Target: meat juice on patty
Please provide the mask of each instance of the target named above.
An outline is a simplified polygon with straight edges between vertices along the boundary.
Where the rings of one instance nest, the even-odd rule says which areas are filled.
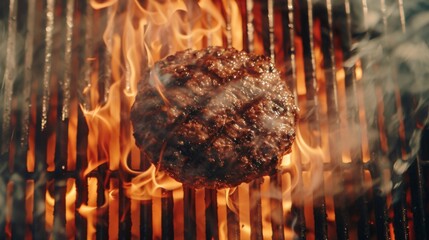
[[[178,181],[188,186],[196,188],[216,188],[233,187],[260,177],[276,173],[281,157],[290,151],[295,135],[295,126],[298,115],[298,110],[293,97],[286,84],[268,57],[239,51],[232,48],[210,47],[200,50],[187,50],[179,52],[155,63],[153,67],[146,72],[139,84],[136,99],[131,111],[131,118],[134,128],[134,135],[137,145],[156,166]]]

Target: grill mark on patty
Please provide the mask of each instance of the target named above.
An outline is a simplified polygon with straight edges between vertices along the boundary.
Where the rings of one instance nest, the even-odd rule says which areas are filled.
[[[231,121],[225,125],[221,125],[219,128],[215,129],[212,130],[211,134],[209,134],[211,137],[200,145],[205,148],[206,148],[210,145],[217,139],[218,139],[220,135],[224,135],[230,138],[228,134],[226,134],[226,128],[230,127],[230,126],[236,122],[232,121]],[[236,111],[239,113],[244,113],[253,106],[257,104],[265,98],[263,97],[258,97],[245,104],[239,109]],[[229,139],[231,140],[235,142],[234,139]],[[246,122],[246,126],[248,122],[244,119]]]
[[[167,131],[171,133],[170,135],[174,133],[174,131],[184,123],[198,116],[202,115],[202,110],[206,109],[207,106],[215,96],[219,95],[221,92],[225,91],[225,86],[232,82],[236,82],[240,79],[232,79],[234,80],[225,81],[221,84],[217,86],[211,91],[209,95],[204,95],[201,97],[199,97],[195,104],[197,107],[195,108],[189,104],[184,108],[178,108],[182,112],[181,116],[174,121],[170,128],[167,128]],[[213,80],[212,76],[213,77],[221,80],[221,77],[212,72],[205,68],[205,73],[210,73],[210,80]],[[175,105],[178,106],[178,103],[173,98],[169,98],[169,101],[174,102]],[[189,91],[195,96],[197,95],[194,91],[187,89]]]
[[[200,155],[206,154],[205,150],[217,140],[221,137],[224,137],[237,144],[241,144],[241,139],[244,139],[248,133],[246,132],[242,134],[236,139],[232,139],[230,135],[226,131],[226,129],[236,122],[230,121],[228,124],[220,126],[220,127],[212,130],[209,134],[210,138],[200,144],[194,146],[190,146],[186,144],[182,146],[176,146],[178,151],[181,152],[184,157],[191,160],[186,162],[183,166],[184,171],[191,168],[191,166],[200,164],[201,159]],[[245,104],[240,108],[235,110],[238,113],[243,114],[249,110],[252,107],[256,105],[265,100],[266,100],[264,96],[262,96],[251,100]],[[225,171],[225,169],[216,167],[207,175],[204,176],[210,179],[217,179],[218,175]],[[250,153],[251,150],[248,146],[240,145],[240,154],[237,156],[242,157]],[[227,162],[227,164],[234,164],[234,162]],[[249,124],[245,119],[247,127]],[[225,161],[225,159],[218,159],[221,161]],[[192,151],[189,150],[192,149]],[[261,163],[258,164],[261,165]]]
[[[168,142],[172,134],[174,134],[176,129],[180,127],[184,123],[192,119],[196,116],[201,115],[201,111],[204,110],[213,98],[213,97],[217,95],[224,90],[224,86],[232,82],[236,82],[239,80],[238,78],[226,81],[216,74],[207,68],[201,68],[202,72],[210,76],[209,78],[212,82],[214,78],[218,80],[219,85],[212,90],[210,95],[206,96],[199,97],[195,104],[196,105],[187,104],[184,108],[178,107],[181,113],[177,119],[170,125],[165,129],[168,134],[166,141]],[[162,97],[156,88],[152,88],[148,90],[149,96],[156,96]],[[166,87],[166,91],[170,90],[175,87],[183,88],[190,79],[195,80],[191,78],[184,83],[180,85],[174,85],[170,84],[166,86],[171,86],[168,90]],[[175,106],[179,106],[179,105],[175,98],[167,98],[170,103]],[[186,91],[190,91],[193,97],[198,95],[193,91],[188,88]],[[157,137],[159,136],[154,136],[156,140],[162,140]],[[193,108],[193,106],[198,106],[197,108]],[[189,69],[197,69],[193,67]],[[170,81],[171,83],[176,81]],[[193,66],[198,66],[197,64]],[[162,74],[167,74],[166,72]]]

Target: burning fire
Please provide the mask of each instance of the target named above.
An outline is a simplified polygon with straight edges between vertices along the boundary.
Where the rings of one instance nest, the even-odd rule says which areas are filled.
[[[127,116],[135,97],[139,78],[145,70],[153,65],[155,61],[181,50],[189,48],[200,48],[210,45],[223,45],[225,40],[237,49],[242,49],[242,38],[241,17],[236,2],[225,1],[225,14],[230,19],[229,24],[224,21],[224,17],[216,3],[206,0],[197,2],[169,0],[165,1],[148,1],[143,4],[138,1],[111,1],[103,2],[91,1],[91,5],[95,10],[108,9],[109,19],[103,38],[111,56],[112,81],[107,102],[103,105],[98,105],[101,96],[95,95],[98,75],[91,75],[91,84],[86,92],[91,95],[91,108],[83,109],[89,130],[88,143],[88,166],[82,175],[87,176],[93,171],[103,165],[107,165],[109,170],[114,171],[119,170],[130,176],[129,180],[123,180],[118,184],[108,184],[99,182],[96,178],[88,177],[89,198],[88,203],[78,207],[78,212],[88,220],[88,238],[92,238],[95,233],[95,226],[98,215],[105,211],[108,205],[116,205],[118,188],[123,188],[127,197],[134,201],[153,200],[153,211],[157,211],[159,207],[159,199],[163,198],[165,191],[172,191],[174,198],[174,206],[180,206],[183,199],[182,185],[156,169],[152,164],[145,170],[140,170],[140,163],[147,160],[142,159],[132,137],[132,130]],[[99,206],[95,203],[97,188],[104,184],[105,200],[105,205]],[[154,237],[161,234],[159,216],[154,215],[152,226]],[[162,84],[159,80],[154,82],[161,95],[163,91]],[[174,231],[182,231],[174,236],[183,236],[183,227]],[[231,30],[231,34],[225,30],[228,26]],[[164,96],[164,100],[168,105],[168,100]],[[178,219],[179,224],[184,219]]]
[[[185,239],[192,234],[195,239],[293,239],[298,238],[317,239],[323,234],[343,239],[385,235],[381,238],[413,238],[425,230],[424,179],[427,175],[423,166],[429,152],[419,146],[427,139],[429,90],[427,86],[429,48],[427,42],[428,8],[424,1],[363,1],[188,0],[69,0],[23,1],[0,1],[0,64],[1,157],[0,202],[0,238],[48,238],[88,239],[145,238],[158,239],[173,235],[175,239]],[[301,117],[292,153],[283,157],[277,174],[229,189],[190,189],[158,170],[136,146],[129,117],[141,76],[157,61],[178,51],[190,48],[201,49],[211,45],[231,47],[269,56],[290,85],[301,110]],[[172,104],[164,93],[163,82],[154,76],[153,83],[167,107]]]
[[[131,199],[141,201],[162,198],[165,190],[173,192],[175,206],[180,205],[183,200],[183,191],[180,184],[163,173],[157,171],[153,164],[143,171],[137,170],[140,162],[145,160],[132,152],[138,152],[133,140],[131,127],[126,116],[117,113],[128,113],[135,96],[140,75],[156,61],[171,54],[191,47],[197,49],[211,45],[229,45],[239,49],[243,48],[242,18],[237,3],[233,1],[223,1],[224,16],[215,1],[204,0],[199,2],[169,1],[149,1],[144,4],[134,1],[121,2],[113,1],[103,3],[91,2],[94,9],[109,8],[109,21],[103,38],[111,53],[112,63],[112,85],[109,91],[109,98],[105,105],[97,106],[98,98],[92,103],[93,109],[85,109],[85,115],[89,126],[88,167],[84,176],[103,164],[107,164],[111,171],[121,169],[132,176],[131,180],[121,183],[126,195]],[[275,192],[270,192],[270,179],[266,176],[261,187],[261,202],[264,207],[262,213],[264,237],[271,235],[269,198],[277,198],[282,201],[284,206],[290,206],[290,193],[296,184],[298,156],[294,155],[291,160],[290,156],[284,158],[284,167],[286,187]],[[218,192],[218,210],[228,208],[239,215],[241,229],[240,234],[245,239],[250,237],[251,226],[248,208],[253,208],[255,203],[249,197],[250,188],[246,183],[235,189],[228,189]],[[319,148],[314,149],[307,144],[299,133],[297,145],[305,149],[299,149],[305,154],[300,161],[312,168],[310,178],[316,181],[323,175],[323,167],[312,163],[322,163],[323,150]],[[79,212],[88,218],[88,225],[93,228],[95,217],[100,210],[89,203],[79,207]],[[153,219],[153,231],[156,237],[160,232],[158,218]],[[220,236],[226,236],[222,230],[227,226],[223,217],[219,222]],[[233,191],[238,191],[240,196],[239,203],[229,197]],[[155,84],[162,96],[163,87],[159,79]],[[117,189],[106,186],[106,193],[118,192]],[[174,229],[181,233],[174,236],[183,236],[182,229]],[[92,86],[96,86],[97,76],[94,77]],[[90,238],[93,231],[87,231]],[[317,182],[309,183],[317,187]],[[120,27],[116,26],[118,22],[122,23]],[[196,222],[205,222],[197,218]],[[168,104],[168,98],[163,100]],[[156,200],[153,207],[158,205]],[[119,11],[122,7],[126,11]],[[313,194],[309,190],[308,195]]]
[[[96,57],[89,57],[86,61],[93,63],[94,71],[89,75],[90,81],[83,94],[89,98],[89,104],[81,106],[88,127],[87,164],[81,176],[88,188],[88,200],[76,207],[76,181],[67,181],[66,208],[66,231],[68,236],[73,236],[75,232],[74,218],[77,213],[87,220],[87,239],[93,239],[96,233],[96,225],[103,221],[109,221],[109,236],[118,236],[119,224],[125,217],[118,214],[122,194],[131,201],[125,209],[130,212],[133,222],[132,234],[139,236],[138,222],[142,220],[137,213],[143,202],[150,201],[153,213],[151,225],[154,237],[158,237],[162,234],[160,214],[161,210],[161,201],[171,192],[174,203],[175,238],[182,238],[184,233],[183,212],[184,190],[182,185],[150,165],[135,145],[132,128],[128,116],[135,97],[140,76],[158,60],[178,51],[190,48],[198,49],[212,45],[231,46],[239,50],[243,49],[243,22],[240,10],[240,1],[210,0],[191,1],[173,0],[158,1],[118,0],[101,1],[91,0],[90,4],[94,12],[101,11],[107,12],[107,24],[103,38],[108,53],[109,65],[111,72],[110,86],[105,96],[100,95],[98,88],[100,76],[97,74],[102,67]],[[261,200],[262,232],[263,236],[269,238],[273,234],[272,221],[277,215],[271,211],[270,199],[279,200],[282,205],[280,216],[288,215],[292,204],[291,193],[299,190],[300,202],[310,204],[306,198],[314,195],[321,179],[330,179],[324,175],[323,164],[330,162],[327,138],[322,137],[322,144],[315,145],[305,140],[314,133],[306,131],[304,122],[298,130],[297,140],[292,155],[284,156],[282,163],[281,189],[273,189],[274,180],[266,176],[263,180],[256,198]],[[219,235],[220,239],[228,239],[227,218],[227,210],[237,214],[240,228],[239,233],[242,239],[248,239],[251,235],[252,217],[249,210],[259,204],[249,197],[252,191],[250,184],[242,184],[236,188],[217,190],[217,210]],[[69,154],[76,146],[77,120],[78,107],[70,109],[69,136]],[[304,84],[304,62],[297,58],[297,89],[301,105],[306,92]],[[195,222],[205,223],[204,210],[205,206],[204,191],[196,190],[196,201],[197,210]],[[54,222],[53,216],[55,197],[46,190],[46,203],[47,229],[52,229]],[[48,144],[48,170],[55,170],[53,144]],[[30,143],[30,150],[27,169],[35,169],[34,150],[34,143]],[[68,169],[76,169],[76,156],[70,153],[66,160]],[[303,48],[300,37],[296,36],[296,55],[302,55]],[[325,82],[323,68],[318,66],[316,75],[321,85]],[[338,84],[344,82],[344,71],[340,68],[336,72]],[[262,39],[256,39],[254,50],[263,53]],[[206,233],[200,226],[196,229],[197,239],[204,239]],[[322,57],[320,47],[316,45],[316,61],[319,66]],[[159,80],[155,78],[155,85],[162,95],[163,87]],[[294,234],[293,229],[284,229],[287,238],[292,238]],[[322,126],[319,136],[325,136],[326,126]],[[321,104],[322,114],[327,115],[326,105]],[[97,173],[99,168],[108,173],[104,176]],[[55,143],[55,135],[51,136],[48,143]],[[351,157],[344,153],[343,162]],[[120,173],[111,179],[109,173]],[[102,220],[107,211],[110,218]],[[30,129],[30,136],[34,136],[34,129]],[[301,178],[300,174],[304,168],[306,172]],[[238,192],[239,200],[232,196]],[[361,74],[360,68],[356,68],[357,74]],[[333,218],[332,210],[328,217]],[[275,62],[280,66],[285,63]],[[163,97],[167,105],[169,101]]]

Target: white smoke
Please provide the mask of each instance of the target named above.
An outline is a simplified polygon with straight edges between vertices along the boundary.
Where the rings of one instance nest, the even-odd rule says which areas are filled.
[[[371,114],[369,122],[379,121],[380,111],[384,110],[384,126],[377,126],[383,129],[368,128],[370,143],[372,137],[379,137],[380,129],[387,137],[388,148],[382,155],[390,162],[393,176],[391,182],[382,183],[387,186],[391,186],[390,190],[400,187],[402,183],[402,176],[413,162],[418,158],[422,142],[421,137],[424,126],[428,126],[429,89],[429,3],[422,1],[408,1],[404,2],[403,8],[396,3],[387,3],[386,8],[376,6],[380,2],[370,1],[369,8],[366,24],[369,30],[369,38],[362,41],[358,44],[360,58],[366,60],[366,66],[363,70],[363,88],[367,102],[373,104],[367,104],[366,114]],[[383,95],[378,97],[374,95],[374,89],[380,90]]]

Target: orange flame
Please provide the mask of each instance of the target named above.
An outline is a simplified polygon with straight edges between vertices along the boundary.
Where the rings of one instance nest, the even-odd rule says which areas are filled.
[[[109,8],[108,24],[103,37],[111,56],[112,81],[107,102],[103,105],[96,105],[99,96],[94,96],[91,109],[83,109],[89,127],[88,146],[88,167],[84,172],[85,177],[103,164],[108,164],[110,170],[122,170],[131,175],[130,181],[125,181],[122,186],[111,183],[106,203],[111,205],[108,210],[116,211],[117,207],[116,196],[118,187],[122,187],[127,197],[133,200],[153,200],[153,212],[159,210],[159,199],[163,197],[161,189],[173,191],[176,201],[183,199],[183,191],[180,184],[152,165],[144,171],[136,170],[141,160],[135,145],[130,124],[119,113],[129,113],[137,91],[137,84],[144,72],[158,60],[177,51],[191,47],[200,48],[210,45],[222,45],[225,38],[237,49],[243,49],[242,19],[237,1],[222,1],[225,10],[226,18],[222,14],[219,7],[213,1],[203,0],[195,3],[175,0],[159,1],[150,1],[145,4],[135,1],[122,2],[118,1],[97,2],[93,0],[90,5],[95,9]],[[285,206],[291,206],[290,193],[297,185],[301,163],[309,167],[311,174],[318,178],[322,175],[324,150],[320,147],[314,148],[305,142],[302,134],[298,130],[297,145],[302,156],[295,154],[284,156],[278,170],[288,177],[284,179],[284,187],[274,196],[268,192],[270,181],[267,176],[262,186],[261,197],[263,206],[264,236],[271,236],[269,198],[280,198]],[[248,238],[251,232],[249,209],[254,205],[249,197],[249,185],[243,184],[236,188],[218,191],[218,209],[223,210],[227,208],[239,214],[241,237]],[[78,210],[80,214],[88,218],[89,229],[88,236],[93,234],[97,208],[90,200],[87,205],[80,206]],[[164,93],[162,82],[153,73],[152,77],[153,83],[166,105],[170,104]],[[226,218],[224,213],[219,212],[220,219],[219,226],[221,239],[225,239]],[[161,231],[156,213],[153,219],[153,232],[156,237]],[[230,198],[234,190],[240,193],[240,204]],[[94,179],[88,182],[90,189],[95,187]],[[117,21],[121,21],[123,29],[116,29]],[[96,77],[94,74],[92,88],[96,87]],[[120,4],[126,11],[118,12]],[[310,184],[316,189],[317,182]],[[313,192],[308,189],[307,196]]]
[[[126,2],[113,0],[104,2],[91,0],[90,4],[95,10],[108,9],[109,16],[106,29],[103,36],[107,49],[111,56],[111,62],[112,84],[108,92],[109,96],[104,105],[98,105],[99,97],[97,88],[98,74],[91,74],[91,83],[84,94],[90,94],[92,108],[86,110],[82,107],[89,129],[87,154],[88,166],[83,172],[83,176],[87,178],[89,199],[87,204],[78,207],[78,213],[87,218],[89,239],[95,234],[95,225],[98,215],[107,209],[113,213],[109,214],[110,221],[116,221],[113,212],[117,212],[118,206],[118,188],[123,188],[127,197],[132,199],[131,207],[136,209],[135,200],[153,200],[154,213],[159,203],[158,199],[162,198],[161,189],[173,191],[174,201],[180,201],[183,197],[183,192],[180,184],[164,173],[156,170],[154,165],[143,171],[136,170],[141,160],[133,138],[131,126],[123,114],[128,114],[137,92],[137,84],[142,74],[158,60],[177,51],[192,47],[199,48],[211,45],[223,45],[222,40],[226,35],[224,18],[216,4],[208,0],[204,0],[197,2],[189,2],[173,0],[161,1],[152,1],[142,4],[138,1],[132,0]],[[102,164],[107,164],[110,170],[119,170],[131,175],[130,181],[123,181],[121,187],[113,177],[109,189],[105,193],[106,204],[98,208],[95,201],[97,190],[98,180],[88,176],[92,172],[97,170]],[[233,30],[232,45],[238,49],[242,49],[241,17],[236,3],[231,2],[227,12],[231,17],[231,26]],[[157,90],[167,106],[170,104],[164,93],[164,87],[155,75],[153,79]],[[160,227],[155,213],[153,221],[153,232],[156,237],[160,235]],[[111,234],[115,235],[118,229],[112,225]],[[116,28],[119,20],[122,24],[120,29]],[[116,222],[110,222],[116,227]],[[118,10],[126,7],[125,11]]]
[[[111,83],[106,101],[101,101],[98,89],[98,75],[99,61],[97,57],[88,57],[87,61],[91,61],[95,68],[90,77],[90,83],[83,94],[90,96],[89,108],[81,107],[88,125],[87,168],[82,172],[88,187],[88,202],[80,206],[74,206],[76,199],[76,185],[74,181],[67,183],[67,222],[72,222],[76,212],[87,219],[88,226],[87,237],[94,238],[96,221],[105,211],[109,211],[109,235],[117,237],[119,216],[119,188],[124,189],[125,196],[131,199],[131,212],[137,212],[139,208],[139,201],[153,200],[153,231],[155,238],[161,235],[160,216],[160,200],[163,196],[161,189],[172,191],[175,203],[183,201],[183,192],[182,185],[152,165],[144,170],[139,170],[141,159],[132,134],[132,127],[129,122],[128,117],[132,104],[137,93],[137,85],[143,74],[159,60],[178,51],[193,48],[199,49],[211,45],[229,45],[239,50],[243,49],[243,28],[238,1],[223,1],[201,0],[196,2],[179,0],[147,1],[90,0],[90,4],[95,11],[107,10],[107,25],[103,35],[103,39],[110,57]],[[306,188],[299,193],[301,198],[311,197],[320,180],[324,178],[323,163],[330,161],[326,157],[329,152],[326,146],[327,137],[323,137],[321,146],[314,147],[306,142],[308,133],[298,127],[296,144],[293,153],[282,157],[278,167],[281,174],[282,188],[273,193],[269,188],[271,180],[266,176],[261,186],[261,195],[264,237],[272,235],[271,222],[270,199],[282,200],[284,216],[292,204],[291,192],[295,190],[302,178],[306,178]],[[250,238],[251,229],[249,209],[255,205],[249,197],[251,191],[248,184],[243,184],[235,188],[219,190],[217,196],[219,221],[218,226],[220,239],[227,239],[227,229],[226,214],[227,208],[240,216],[240,236],[244,239]],[[73,170],[76,164],[76,156],[71,150],[76,148],[76,142],[72,141],[77,131],[77,109],[72,108],[70,117],[68,169]],[[97,171],[105,164],[110,171],[118,171],[131,177],[120,181],[115,175],[107,185],[90,174]],[[303,58],[298,57],[296,62],[298,83],[297,90],[299,96],[306,95]],[[47,190],[46,195],[46,211],[48,228],[52,228],[54,199]],[[323,71],[320,67],[323,59],[320,46],[315,46],[315,55],[317,66],[316,76],[321,84],[325,81]],[[54,152],[55,134],[48,139],[48,170],[54,170]],[[157,90],[166,105],[171,104],[164,93],[164,85],[154,73],[152,79]],[[30,143],[27,168],[31,171],[34,167],[34,143]],[[106,200],[102,206],[97,206],[97,189],[101,185],[106,188],[103,193]],[[299,38],[295,36],[296,56],[303,56],[303,47]],[[337,82],[344,82],[344,72],[340,67],[337,71]],[[239,203],[231,197],[234,192],[238,192],[240,197]],[[196,222],[204,222],[204,214],[198,214]],[[73,234],[74,225],[67,225],[67,233]],[[357,79],[361,78],[362,72],[359,66],[356,70]],[[284,231],[292,238],[294,233],[289,229]],[[326,114],[326,106],[321,105],[322,114]],[[261,43],[254,48],[259,52],[262,48]],[[138,232],[137,228],[133,224],[132,233]],[[34,135],[34,129],[30,129],[31,140]],[[199,229],[197,235],[203,235],[204,230]],[[304,177],[300,175],[304,168],[306,173]],[[222,14],[220,3],[225,8]],[[35,119],[35,110],[30,118]],[[202,195],[199,191],[198,198],[202,199]],[[140,219],[132,214],[132,219]],[[345,162],[348,156],[344,155]]]

